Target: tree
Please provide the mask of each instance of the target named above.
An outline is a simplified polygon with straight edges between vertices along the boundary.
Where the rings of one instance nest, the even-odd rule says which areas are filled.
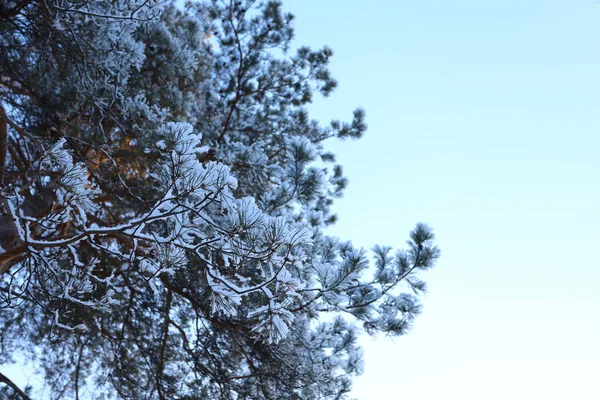
[[[283,12],[279,1],[207,1],[187,5],[184,11],[158,0],[19,0],[0,5],[0,363],[8,363],[17,352],[35,357],[54,398],[86,396],[85,391],[94,390],[94,397],[144,399],[342,398],[351,388],[351,377],[361,372],[361,352],[355,341],[360,328],[370,334],[405,334],[420,309],[418,295],[426,289],[416,273],[433,266],[439,255],[431,229],[420,223],[411,233],[407,249],[392,255],[389,247],[376,246],[370,254],[323,232],[335,219],[330,207],[348,183],[334,157],[324,146],[328,139],[359,138],[366,129],[363,110],[356,110],[350,122],[333,121],[326,127],[309,118],[305,107],[316,92],[327,96],[337,85],[326,68],[333,51],[301,48],[291,55],[292,15]],[[28,396],[4,375],[1,390],[18,398]]]

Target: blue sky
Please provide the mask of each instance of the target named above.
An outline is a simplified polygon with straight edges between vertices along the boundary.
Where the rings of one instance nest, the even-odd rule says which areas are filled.
[[[362,400],[463,400],[600,399],[600,263],[598,259],[600,215],[600,1],[591,0],[418,1],[284,0],[284,7],[296,15],[297,45],[331,46],[335,53],[331,68],[341,87],[326,100],[316,99],[311,109],[313,116],[326,122],[333,118],[348,118],[355,106],[365,107],[370,130],[362,140],[331,144],[351,181],[344,198],[334,205],[341,219],[330,232],[367,248],[379,243],[402,247],[416,221],[428,222],[435,230],[443,255],[437,267],[423,276],[430,285],[423,312],[409,335],[396,339],[365,339],[365,374],[356,380],[354,395]]]
[[[541,0],[489,2],[460,0],[396,1],[287,0],[283,5],[296,15],[297,45],[331,46],[335,54],[331,68],[341,87],[326,100],[317,99],[311,108],[313,116],[325,122],[349,116],[355,106],[365,107],[370,130],[361,141],[332,144],[351,182],[344,198],[335,205],[341,220],[330,232],[368,248],[376,244],[402,246],[415,222],[424,220],[434,228],[443,254],[438,266],[424,276],[430,285],[423,313],[408,336],[396,339],[365,340],[366,372],[356,382],[354,394],[361,399],[461,400],[528,399],[600,399],[600,349],[600,264],[598,260],[600,211],[600,2],[589,0]]]

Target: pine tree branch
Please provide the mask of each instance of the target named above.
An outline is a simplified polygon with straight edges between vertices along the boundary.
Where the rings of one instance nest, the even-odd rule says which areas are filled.
[[[165,356],[167,344],[169,327],[170,321],[170,311],[172,299],[172,291],[169,289],[167,289],[165,309],[165,318],[163,334],[162,343],[161,342],[160,353],[156,375],[156,383],[159,399],[163,400],[166,399],[163,393],[163,391],[161,379],[163,374],[165,361]]]
[[[241,88],[244,69],[244,56],[241,42],[238,31],[233,21],[233,10],[230,10],[229,17],[228,19],[230,23],[235,36],[236,46],[238,53],[239,60],[238,63],[236,78],[237,79],[235,92],[235,98],[233,101],[223,126],[223,129],[217,140],[220,142],[228,132],[232,117],[236,109],[238,103],[242,97]]]
[[[7,385],[13,389],[13,391],[17,393],[22,399],[27,400],[31,400],[31,398],[24,392],[13,382],[7,377],[4,374],[0,373],[0,382],[1,382]]]
[[[16,262],[13,260],[17,260],[26,254],[27,254],[27,247],[23,245],[19,245],[8,250],[1,254],[0,255],[0,275],[1,275],[8,271],[12,266]]]
[[[22,0],[19,2],[11,8],[7,10],[2,7],[2,9],[0,9],[0,18],[4,19],[8,19],[17,15],[24,8],[29,4],[31,3],[31,0]]]
[[[0,188],[3,184],[6,159],[7,149],[7,127],[8,123],[7,118],[4,107],[0,103]]]
[[[76,365],[75,374],[75,400],[79,400],[79,383],[81,367],[81,361],[83,356],[83,352],[85,347],[89,341],[89,337],[85,342],[83,342],[79,350],[78,355],[78,360]]]

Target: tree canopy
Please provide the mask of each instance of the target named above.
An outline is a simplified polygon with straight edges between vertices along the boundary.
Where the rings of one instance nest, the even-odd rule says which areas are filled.
[[[315,94],[328,95],[337,85],[328,70],[331,49],[291,48],[293,16],[283,11],[279,1],[229,0],[188,3],[183,10],[161,0],[17,0],[0,4],[0,364],[10,363],[18,353],[33,358],[53,398],[192,399],[315,399],[344,398],[351,388],[351,378],[362,371],[361,351],[356,342],[359,333],[402,335],[420,311],[419,296],[426,288],[416,273],[433,266],[439,254],[430,228],[417,224],[404,251],[378,245],[369,252],[326,234],[326,227],[337,220],[331,208],[348,183],[334,155],[325,148],[328,140],[361,138],[366,128],[363,111],[357,108],[348,122],[334,120],[326,126],[310,118],[306,108]],[[25,390],[0,373],[0,395],[28,398]]]

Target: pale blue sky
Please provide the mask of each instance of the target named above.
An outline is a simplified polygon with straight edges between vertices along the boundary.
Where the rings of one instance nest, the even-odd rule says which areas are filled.
[[[297,44],[332,47],[335,54],[331,68],[341,87],[328,99],[315,101],[311,114],[324,121],[347,116],[355,106],[365,107],[370,128],[363,140],[333,146],[351,182],[344,198],[335,204],[341,220],[331,232],[367,248],[377,243],[401,246],[416,221],[425,221],[435,229],[443,255],[437,267],[425,275],[429,288],[424,310],[410,335],[394,340],[365,341],[366,374],[356,380],[355,395],[361,399],[462,400],[600,399],[600,264],[598,260],[600,215],[600,5],[596,0],[402,1],[287,0],[283,6],[296,15]]]
[[[341,85],[329,99],[315,101],[311,114],[324,121],[347,117],[356,106],[365,107],[370,128],[364,139],[333,146],[351,182],[344,198],[334,205],[341,219],[330,232],[367,248],[383,243],[401,247],[417,220],[429,223],[435,230],[443,255],[437,267],[424,275],[430,287],[424,310],[409,335],[395,340],[365,340],[365,374],[356,380],[354,395],[362,400],[465,400],[600,399],[600,264],[598,260],[600,211],[600,3],[595,0],[509,0],[497,1],[453,0],[368,0],[284,0],[284,8],[296,14],[297,45],[331,46],[335,53],[331,69]]]

